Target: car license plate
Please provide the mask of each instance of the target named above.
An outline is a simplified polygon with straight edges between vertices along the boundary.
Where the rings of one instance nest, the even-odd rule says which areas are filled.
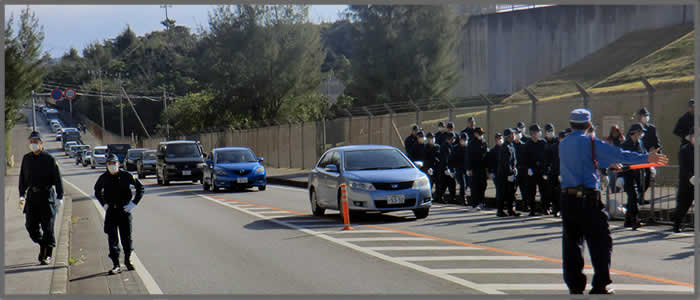
[[[183,175],[187,176],[192,174],[191,171],[192,170],[184,170],[182,171]]]
[[[405,203],[405,196],[403,195],[391,195],[387,197],[387,204],[401,204]]]
[[[237,178],[237,183],[248,183],[248,178],[246,177],[240,177],[242,178]]]

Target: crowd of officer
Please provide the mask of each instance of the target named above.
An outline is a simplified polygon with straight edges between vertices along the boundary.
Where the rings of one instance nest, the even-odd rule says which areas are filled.
[[[559,143],[574,131],[570,128],[557,132],[553,124],[545,124],[543,128],[536,124],[528,126],[523,122],[518,122],[514,127],[495,134],[495,143],[491,148],[486,142],[484,129],[476,126],[476,119],[469,117],[466,128],[457,133],[454,123],[439,122],[437,132],[425,132],[417,126],[413,126],[411,134],[405,140],[405,150],[410,159],[423,162],[422,170],[428,174],[435,189],[434,201],[438,203],[448,203],[471,206],[479,211],[484,208],[488,177],[492,180],[496,190],[497,216],[520,216],[516,209],[532,216],[543,214],[558,217],[560,213],[561,181],[560,170]],[[599,171],[603,188],[615,189],[619,182],[628,198],[624,226],[636,229],[642,225],[639,219],[639,205],[650,203],[643,197],[656,173],[655,168],[613,170],[602,165]],[[690,99],[688,112],[678,120],[674,133],[683,139],[679,157],[681,168],[678,203],[674,218],[674,231],[680,231],[680,225],[692,201],[692,133],[694,101]],[[628,151],[644,154],[657,152],[662,149],[660,139],[656,133],[656,127],[650,123],[650,113],[645,107],[636,112],[638,123],[631,125],[625,135],[618,125],[614,125],[604,142]],[[595,138],[595,127],[591,126],[584,133]],[[517,207],[515,193],[519,189],[522,200]],[[539,203],[535,201],[538,190],[541,198]],[[466,197],[468,188],[471,192],[470,197]]]

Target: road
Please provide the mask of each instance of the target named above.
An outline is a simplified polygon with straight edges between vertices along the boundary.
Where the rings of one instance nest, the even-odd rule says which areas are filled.
[[[336,211],[327,211],[327,217],[311,217],[307,192],[303,189],[270,185],[266,191],[225,192],[215,193],[203,191],[201,185],[184,182],[165,187],[156,185],[154,176],[144,180],[146,195],[134,212],[134,248],[142,267],[138,274],[151,292],[157,290],[165,294],[444,294],[568,294],[561,275],[561,224],[556,217],[496,217],[494,211],[471,211],[463,206],[435,205],[427,219],[416,220],[410,211],[385,214],[370,214],[352,219],[354,231],[341,231],[341,218]],[[612,264],[616,294],[691,294],[694,270],[693,233],[672,234],[667,226],[647,227],[634,231],[620,227],[621,223],[614,222],[611,226],[615,243]],[[79,167],[61,152],[54,152],[60,163],[67,189],[72,192],[92,196],[94,183],[103,170]],[[59,148],[59,143],[48,141],[47,149]],[[587,269],[587,278],[592,279],[592,270]],[[586,265],[590,263],[586,250]]]

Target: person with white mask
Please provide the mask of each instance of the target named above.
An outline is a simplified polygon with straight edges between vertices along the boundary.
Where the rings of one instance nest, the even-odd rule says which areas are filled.
[[[94,186],[95,196],[102,206],[108,205],[105,216],[104,231],[108,236],[109,252],[108,256],[113,261],[113,268],[108,272],[111,274],[116,274],[122,271],[119,262],[119,256],[120,254],[119,243],[120,238],[125,257],[125,265],[128,270],[135,270],[130,260],[130,256],[133,251],[131,234],[132,228],[132,216],[131,212],[143,197],[144,191],[143,185],[136,177],[125,171],[119,169],[119,158],[111,153],[107,159],[107,171],[100,176]],[[131,186],[135,187],[136,195],[132,197]]]
[[[662,148],[659,137],[657,135],[657,131],[654,125],[649,123],[650,119],[650,112],[646,108],[642,108],[638,113],[638,119],[640,123],[645,130],[645,133],[642,139],[642,143],[648,153],[655,152],[656,149],[660,149]],[[645,189],[648,189],[651,185],[651,180],[656,178],[656,168],[653,167],[651,168],[644,169],[645,175]],[[646,200],[641,204],[650,204]]]
[[[25,226],[32,241],[40,246],[40,252],[38,259],[41,265],[48,265],[51,261],[52,252],[56,245],[54,230],[54,222],[58,209],[62,205],[63,189],[61,175],[55,158],[44,150],[42,138],[38,132],[33,131],[28,138],[30,152],[24,156],[21,165],[19,179],[19,207],[25,215]]]

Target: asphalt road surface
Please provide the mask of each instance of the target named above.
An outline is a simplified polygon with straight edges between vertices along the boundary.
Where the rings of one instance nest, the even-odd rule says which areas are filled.
[[[146,195],[134,211],[134,249],[142,266],[138,274],[151,293],[178,294],[503,294],[568,294],[561,272],[561,224],[556,217],[496,217],[494,211],[472,211],[468,208],[448,205],[434,205],[427,219],[416,220],[411,211],[357,216],[351,221],[355,231],[342,231],[342,220],[336,211],[326,211],[327,217],[315,217],[311,215],[307,192],[303,189],[269,185],[266,191],[225,192],[215,193],[202,190],[202,185],[189,182],[174,183],[170,186],[157,186],[153,175],[144,180]],[[621,223],[612,222],[614,244],[612,265],[614,286],[617,294],[693,294],[693,232],[673,234],[668,226],[644,227],[636,231],[621,228]],[[93,170],[79,166],[61,152],[54,152],[60,163],[67,189],[93,196],[93,185],[104,169]],[[59,148],[60,143],[48,141],[47,149]],[[589,283],[592,276],[592,269],[586,268]],[[588,266],[590,262],[587,250],[583,251]]]

